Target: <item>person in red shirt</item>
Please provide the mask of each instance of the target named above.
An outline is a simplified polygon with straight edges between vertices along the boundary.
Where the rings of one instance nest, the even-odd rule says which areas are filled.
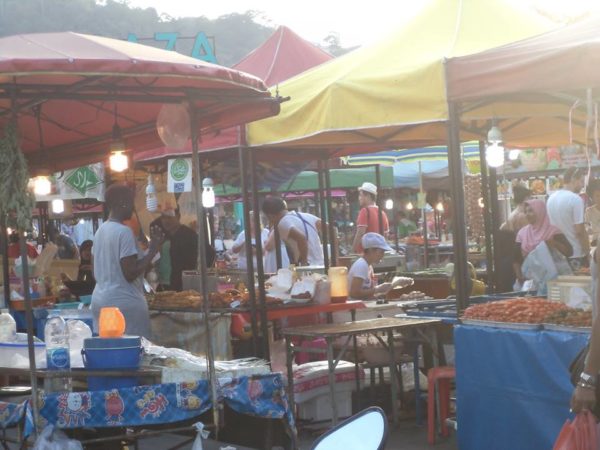
[[[13,232],[9,237],[9,244],[7,253],[9,258],[13,258],[15,259],[21,256],[19,242],[19,236],[17,232]],[[28,257],[31,259],[34,259],[38,257],[38,253],[35,247],[28,243],[26,244]]]
[[[359,203],[361,208],[356,223],[356,233],[353,245],[353,251],[359,254],[363,252],[361,241],[364,234],[370,232],[383,234],[384,238],[389,233],[389,222],[386,214],[383,210],[381,214],[383,225],[383,230],[380,230],[379,217],[380,219],[379,209],[376,204],[377,194],[377,188],[373,183],[365,182],[358,188],[359,192]]]

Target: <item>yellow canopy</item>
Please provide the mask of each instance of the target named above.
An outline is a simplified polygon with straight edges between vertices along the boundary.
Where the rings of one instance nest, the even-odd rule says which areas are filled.
[[[263,146],[322,150],[327,148],[331,157],[367,149],[425,146],[446,142],[447,132],[445,123],[448,118],[444,63],[446,58],[474,53],[544,32],[552,27],[551,23],[532,11],[526,11],[505,0],[432,0],[425,7],[420,15],[382,41],[359,49],[303,73],[279,85],[279,93],[284,96],[291,96],[291,100],[283,104],[278,116],[252,123],[247,126],[248,143],[252,146]],[[478,138],[476,133],[464,133],[461,138]]]

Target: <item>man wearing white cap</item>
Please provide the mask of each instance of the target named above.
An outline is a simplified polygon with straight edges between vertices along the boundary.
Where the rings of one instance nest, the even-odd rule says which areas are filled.
[[[348,274],[348,279],[350,298],[362,300],[372,298],[377,294],[385,295],[392,287],[392,283],[385,283],[376,285],[376,279],[374,274],[373,265],[382,260],[386,251],[392,251],[392,249],[387,243],[384,237],[378,233],[368,232],[362,236],[361,242],[363,250],[363,256],[356,260],[351,267]]]
[[[359,202],[361,209],[358,215],[356,223],[356,233],[353,245],[353,251],[356,253],[362,253],[361,239],[365,233],[381,233],[382,230],[385,237],[389,231],[389,223],[388,218],[385,212],[381,210],[381,219],[383,223],[382,229],[380,227],[380,211],[376,204],[377,194],[377,187],[373,183],[365,182],[358,188],[359,194]]]

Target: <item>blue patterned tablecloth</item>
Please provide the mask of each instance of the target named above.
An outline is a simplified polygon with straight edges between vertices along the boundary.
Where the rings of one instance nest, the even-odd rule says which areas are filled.
[[[42,395],[39,407],[42,427],[51,424],[64,429],[87,427],[125,427],[146,426],[171,423],[192,419],[211,409],[210,387],[206,379],[196,382],[163,384],[101,391],[77,392]],[[282,377],[278,372],[269,374],[220,380],[218,393],[220,402],[224,402],[237,412],[265,418],[285,419],[292,430],[295,429],[293,415],[289,407]],[[25,436],[29,435],[33,429],[32,411],[28,400],[20,404],[4,403],[0,402],[0,429],[16,425],[26,413],[25,428]]]

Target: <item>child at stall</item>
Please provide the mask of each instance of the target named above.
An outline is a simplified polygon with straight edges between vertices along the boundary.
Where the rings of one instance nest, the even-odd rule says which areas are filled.
[[[351,267],[348,273],[349,294],[350,298],[360,300],[371,299],[377,295],[384,295],[392,289],[392,283],[384,283],[377,285],[373,269],[373,265],[379,262],[383,259],[385,251],[392,251],[392,249],[387,243],[384,237],[378,233],[371,232],[363,234],[362,238],[363,256],[356,260]]]

